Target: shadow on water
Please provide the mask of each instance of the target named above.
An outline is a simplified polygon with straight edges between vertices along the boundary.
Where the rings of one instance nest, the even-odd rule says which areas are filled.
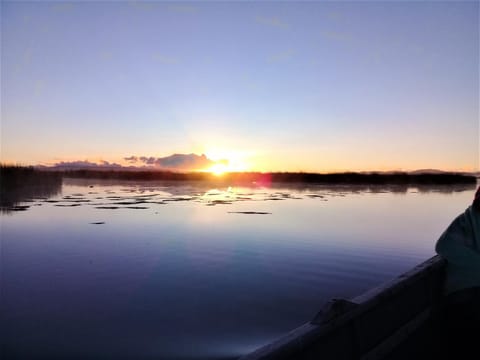
[[[22,211],[26,210],[31,206],[24,204],[37,199],[45,199],[57,195],[61,192],[62,180],[61,174],[54,172],[50,172],[38,171],[31,167],[10,166],[0,165],[0,213],[10,213],[16,211]]]

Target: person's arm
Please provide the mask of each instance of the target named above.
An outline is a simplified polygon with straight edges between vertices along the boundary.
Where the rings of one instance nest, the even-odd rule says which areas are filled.
[[[480,254],[465,244],[469,241],[473,241],[473,232],[471,228],[472,224],[466,219],[466,215],[463,214],[458,216],[441,236],[437,242],[435,249],[438,254],[445,258],[449,262],[456,265],[476,271],[480,271]]]

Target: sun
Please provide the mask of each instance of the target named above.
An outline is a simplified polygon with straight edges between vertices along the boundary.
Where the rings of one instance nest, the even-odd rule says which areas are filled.
[[[208,172],[216,176],[221,176],[226,173],[233,172],[242,172],[251,170],[250,158],[250,154],[243,151],[227,150],[221,149],[212,149],[214,150],[205,151],[207,158],[214,162],[210,166],[203,169],[200,171]]]
[[[220,176],[229,171],[228,166],[224,164],[218,163],[217,163],[208,168],[206,171],[211,173],[217,176]]]

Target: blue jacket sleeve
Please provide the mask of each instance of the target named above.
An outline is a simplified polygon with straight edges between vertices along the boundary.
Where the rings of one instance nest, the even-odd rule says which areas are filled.
[[[467,269],[480,272],[480,253],[474,250],[477,241],[476,236],[478,233],[478,229],[473,229],[474,226],[478,225],[469,218],[469,208],[464,214],[460,215],[454,220],[437,241],[435,249],[437,253],[445,258],[448,262]]]

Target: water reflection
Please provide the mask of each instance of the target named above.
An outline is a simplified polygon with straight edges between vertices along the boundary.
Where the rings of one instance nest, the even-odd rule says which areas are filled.
[[[57,207],[70,207],[89,206],[105,210],[128,209],[145,210],[157,205],[166,205],[178,202],[195,202],[208,206],[231,205],[238,202],[297,200],[306,199],[316,199],[320,201],[326,201],[330,198],[337,197],[344,197],[350,194],[374,194],[391,193],[396,194],[419,193],[423,194],[434,193],[449,194],[459,192],[475,190],[476,184],[434,185],[402,185],[327,184],[283,183],[270,183],[266,186],[254,183],[233,186],[214,184],[204,181],[142,181],[83,179],[63,179],[63,185],[88,190],[70,194],[60,197],[62,186],[62,178],[56,174],[39,173],[27,172],[20,177],[12,178],[2,176],[2,194],[0,204],[0,212],[5,213],[28,210],[32,206],[40,206],[44,203],[50,203]],[[245,211],[229,213],[258,214],[265,214],[265,212],[250,209]]]
[[[68,178],[63,180],[65,185],[80,186],[94,186],[107,187],[123,185],[127,188],[121,188],[121,192],[127,192],[150,193],[156,190],[162,190],[166,194],[180,196],[208,196],[223,195],[227,198],[233,193],[237,193],[239,189],[245,189],[256,190],[257,194],[262,189],[270,193],[274,190],[284,190],[292,192],[296,192],[305,193],[310,191],[315,192],[322,191],[332,193],[400,193],[414,192],[427,193],[433,192],[444,193],[451,193],[472,190],[476,190],[476,184],[459,184],[443,185],[421,184],[410,185],[402,184],[323,184],[301,183],[279,183],[272,182],[267,185],[254,183],[224,184],[213,184],[207,181],[141,181],[109,180],[87,179],[76,179]],[[242,195],[248,196],[253,194],[246,193]],[[287,194],[278,193],[277,195],[283,195],[287,196]]]
[[[351,297],[401,273],[432,255],[435,240],[455,215],[471,201],[475,187],[465,186],[400,187],[396,186],[286,184],[272,183],[269,187],[186,182],[86,180],[64,179],[62,191],[49,198],[36,198],[29,210],[2,217],[2,311],[0,323],[0,344],[8,358],[119,359],[229,359],[253,350],[312,318],[326,301],[334,297]]]
[[[53,196],[60,194],[62,185],[62,179],[60,175],[56,173],[40,172],[31,168],[1,167],[0,174],[0,213],[4,213],[8,214],[17,211],[25,211],[37,200],[45,200]],[[36,203],[35,206],[40,206],[40,203]]]
[[[214,183],[207,181],[144,181],[108,179],[87,179],[65,178],[63,183],[67,185],[88,187],[91,186],[101,186],[108,187],[122,185],[126,186],[120,191],[127,192],[133,192],[135,187],[142,193],[150,191],[154,188],[161,188],[166,190],[166,193],[180,195],[207,193],[211,194],[228,191],[233,191],[238,188],[261,189],[282,189],[302,192],[321,189],[336,192],[340,191],[356,193],[363,192],[369,192],[373,193],[386,192],[405,193],[409,191],[449,193],[476,189],[476,183],[465,183],[441,185],[435,184],[336,184],[276,182],[270,182],[266,184],[252,182],[236,183]]]

